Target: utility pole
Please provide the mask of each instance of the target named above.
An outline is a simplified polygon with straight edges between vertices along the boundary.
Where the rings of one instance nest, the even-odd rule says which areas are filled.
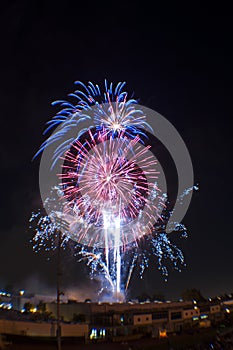
[[[61,329],[60,310],[60,298],[61,294],[62,294],[60,290],[61,280],[61,232],[59,229],[58,233],[58,237],[57,256],[57,349],[60,350],[61,350]]]

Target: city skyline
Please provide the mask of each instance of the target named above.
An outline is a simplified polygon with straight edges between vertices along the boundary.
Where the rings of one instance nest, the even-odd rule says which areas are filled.
[[[231,60],[232,50],[228,45],[230,18],[217,14],[207,17],[198,14],[198,26],[194,13],[186,18],[182,16],[168,18],[164,15],[152,17],[147,9],[143,9],[144,16],[139,16],[141,8],[136,5],[132,10],[138,21],[143,17],[142,26],[131,30],[132,21],[119,7],[120,23],[116,13],[108,14],[114,24],[103,37],[108,43],[104,51],[98,50],[102,35],[95,34],[93,43],[80,50],[78,43],[79,35],[87,40],[91,37],[96,24],[100,25],[100,34],[106,28],[93,16],[88,30],[83,16],[77,24],[75,15],[69,12],[68,5],[64,5],[64,15],[59,7],[55,8],[48,4],[46,8],[38,4],[36,9],[23,0],[19,6],[14,3],[5,6],[1,16],[5,34],[3,39],[4,53],[2,60],[2,78],[1,95],[3,99],[2,117],[3,129],[1,140],[2,175],[2,207],[0,261],[0,286],[11,284],[21,289],[37,283],[40,288],[54,288],[56,279],[55,272],[56,252],[50,255],[33,253],[30,241],[33,235],[28,222],[32,211],[41,207],[38,180],[39,160],[30,161],[44,140],[42,134],[45,124],[56,111],[49,104],[72,91],[74,80],[94,80],[100,82],[106,77],[112,81],[125,80],[129,89],[142,104],[164,115],[176,128],[184,140],[190,153],[194,168],[195,184],[199,184],[200,190],[194,193],[190,208],[183,221],[187,228],[189,237],[178,244],[183,250],[187,265],[180,273],[170,270],[168,282],[164,281],[155,264],[149,266],[142,279],[134,273],[130,292],[164,293],[167,298],[176,298],[184,288],[198,288],[207,297],[233,291],[233,282],[231,278],[233,237],[229,228],[222,225],[223,217],[227,223],[227,213],[231,205],[231,188],[229,164],[231,120],[232,65]],[[88,279],[87,272],[83,265],[74,261],[70,252],[64,252],[64,285],[86,290],[94,287]],[[116,53],[114,40],[116,36],[121,43],[120,57]],[[99,13],[107,14],[106,8],[99,7]],[[216,27],[217,21],[221,26]]]

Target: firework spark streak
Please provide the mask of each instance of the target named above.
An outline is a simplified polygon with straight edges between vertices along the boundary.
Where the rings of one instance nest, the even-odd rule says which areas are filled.
[[[164,276],[168,275],[167,261],[171,261],[176,270],[185,263],[182,251],[173,244],[166,233],[166,225],[171,214],[166,207],[167,195],[160,190],[159,182],[162,175],[157,167],[158,163],[149,145],[151,126],[147,123],[145,114],[137,107],[137,101],[129,98],[127,92],[123,91],[125,83],[118,83],[116,87],[106,82],[104,92],[98,86],[89,82],[87,86],[80,82],[76,82],[79,89],[69,95],[75,102],[61,100],[54,103],[61,106],[61,110],[49,122],[45,133],[56,127],[55,131],[42,145],[37,154],[52,146],[54,150],[51,159],[51,170],[60,160],[62,162],[58,176],[60,185],[53,188],[44,205],[48,214],[44,216],[39,212],[32,215],[31,224],[36,226],[32,245],[35,250],[55,250],[58,232],[62,231],[62,246],[65,247],[71,240],[76,242],[78,261],[84,261],[91,269],[91,276],[102,275],[107,283],[106,288],[110,286],[112,295],[117,299],[121,298],[129,287],[135,267],[140,266],[142,274],[152,256],[156,259],[159,268]],[[186,230],[183,224],[173,223],[176,233],[181,232],[181,236],[185,237]],[[183,197],[192,190],[187,189],[180,199],[181,205]]]
[[[136,108],[138,102],[134,99],[127,99],[128,93],[122,90],[126,83],[119,82],[114,90],[112,82],[109,86],[106,80],[103,93],[99,86],[89,82],[87,86],[79,81],[74,82],[80,88],[73,93],[69,93],[69,97],[74,99],[74,103],[64,100],[59,100],[52,103],[54,106],[61,105],[61,110],[48,122],[48,126],[44,133],[45,134],[56,127],[56,131],[50,136],[47,139],[41,146],[35,157],[51,145],[55,143],[57,146],[54,153],[52,167],[61,156],[70,149],[70,145],[75,141],[80,138],[82,134],[93,127],[100,129],[105,128],[105,132],[114,134],[120,131],[124,131],[130,137],[138,135],[146,135],[144,131],[153,131],[150,125],[146,122],[146,118],[141,111]],[[88,128],[81,128],[85,121],[89,123]]]

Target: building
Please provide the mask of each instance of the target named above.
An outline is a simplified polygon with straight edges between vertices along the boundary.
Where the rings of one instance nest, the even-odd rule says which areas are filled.
[[[60,305],[60,312],[62,319],[66,322],[70,322],[79,320],[89,324],[91,339],[100,338],[110,338],[126,336],[130,336],[138,334],[146,334],[150,335],[159,334],[160,330],[165,330],[169,333],[179,332],[183,330],[194,326],[198,326],[200,322],[206,319],[212,322],[216,322],[223,318],[222,308],[220,304],[213,304],[207,303],[199,307],[195,302],[189,301],[187,302],[145,302],[141,303],[135,302],[110,303],[92,302],[85,303],[77,302],[69,302]],[[56,319],[57,306],[56,303],[46,303],[46,310],[52,313]]]
[[[172,333],[177,333],[193,327],[208,326],[219,322],[224,319],[227,310],[230,312],[229,308],[233,306],[230,302],[226,305],[218,301],[213,302],[209,301],[198,303],[195,301],[163,302],[121,302],[117,303],[105,302],[79,302],[62,298],[60,305],[60,312],[62,328],[62,337],[72,333],[72,336],[79,337],[82,330],[82,325],[85,329],[85,339],[96,340],[98,339],[103,340],[105,339],[118,340],[127,336],[128,339],[134,339],[143,335],[155,337]],[[12,301],[13,309],[21,311],[25,302],[36,305],[42,300],[45,304],[47,315],[51,314],[47,320],[47,324],[39,326],[35,321],[31,323],[35,325],[25,327],[27,331],[25,334],[33,333],[37,328],[40,336],[40,327],[42,333],[53,335],[56,328],[55,323],[57,316],[57,304],[55,298],[41,295],[26,295],[21,292],[20,294],[12,297]],[[22,318],[20,328],[24,333]],[[9,323],[8,330],[11,327]]]

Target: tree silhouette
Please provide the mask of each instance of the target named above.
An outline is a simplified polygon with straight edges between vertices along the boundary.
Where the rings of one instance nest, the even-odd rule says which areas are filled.
[[[34,310],[34,305],[32,303],[28,302],[27,301],[24,305],[25,314],[26,313],[30,313],[33,308]]]
[[[155,293],[154,295],[153,293],[152,300],[152,301],[156,301],[154,300],[158,301],[165,302],[165,300],[166,300],[164,295],[161,293]]]
[[[151,299],[150,295],[145,292],[142,293],[138,296],[135,298],[138,299],[139,302],[143,302],[148,300],[152,300]]]
[[[41,313],[45,313],[46,311],[46,305],[43,301],[39,301],[38,305],[37,306],[37,311]]]
[[[192,289],[185,289],[181,294],[182,299],[185,301],[193,301],[191,300],[200,301],[204,301],[206,300],[201,293],[200,290],[199,290],[195,288],[190,288]]]

